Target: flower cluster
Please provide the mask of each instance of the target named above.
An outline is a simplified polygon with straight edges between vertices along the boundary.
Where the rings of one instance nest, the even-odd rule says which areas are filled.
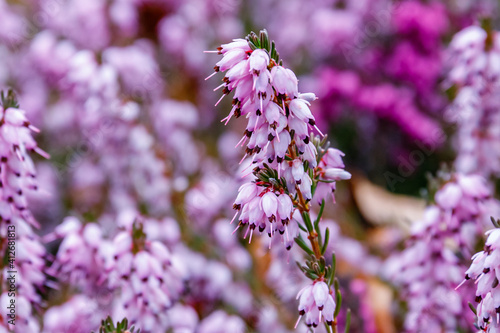
[[[19,109],[17,98],[12,90],[6,95],[1,92],[0,116],[0,239],[0,250],[2,261],[0,268],[1,276],[6,278],[1,283],[0,287],[3,291],[1,297],[2,307],[6,308],[13,298],[12,290],[17,298],[18,310],[16,314],[18,318],[16,325],[10,319],[16,319],[5,315],[0,323],[0,332],[4,329],[4,325],[10,329],[16,328],[26,332],[38,332],[39,324],[32,317],[32,305],[40,303],[42,299],[38,291],[44,287],[46,280],[44,272],[45,266],[46,251],[40,239],[33,228],[39,226],[29,210],[27,197],[29,193],[38,190],[35,167],[29,155],[30,152],[36,152],[45,157],[49,157],[47,153],[40,149],[31,135],[31,131],[39,132],[37,128],[30,124],[23,110]],[[7,280],[15,271],[14,280]]]
[[[250,235],[249,242],[251,242],[253,231],[257,227],[260,232],[266,231],[271,238],[274,232],[278,232],[282,235],[286,232],[287,249],[291,249],[290,239],[293,245],[293,239],[297,234],[298,228],[296,223],[289,223],[293,208],[293,203],[288,194],[276,192],[271,188],[263,188],[254,183],[246,183],[240,187],[239,193],[233,206],[237,211],[241,211],[238,227],[242,225],[248,225],[247,234],[250,229]]]
[[[84,225],[74,217],[67,218],[52,234],[46,237],[47,241],[60,237],[64,238],[51,269],[50,273],[72,286],[78,287],[88,295],[104,294],[121,291],[110,300],[103,296],[99,301],[114,313],[114,318],[127,317],[131,322],[140,324],[143,330],[147,332],[152,331],[154,327],[168,327],[168,318],[166,312],[175,302],[183,288],[182,268],[164,244],[158,241],[147,239],[143,227],[143,217],[131,214],[122,214],[118,223],[127,230],[119,232],[112,240],[104,238],[98,223],[88,223]]]
[[[45,312],[44,319],[44,332],[64,332],[71,331],[77,333],[87,333],[89,329],[98,327],[100,321],[105,315],[104,309],[100,306],[99,301],[92,297],[81,294],[72,297],[63,304],[52,307]]]
[[[140,224],[135,222],[132,230],[119,233],[113,240],[113,255],[114,261],[109,269],[109,287],[113,289],[120,288],[121,293],[117,300],[114,313],[116,318],[125,317],[135,323],[141,323],[141,328],[147,331],[153,331],[154,327],[165,326],[167,319],[165,315],[166,310],[172,306],[182,290],[183,286],[181,273],[176,265],[170,252],[165,245],[157,241],[148,242]]]
[[[329,111],[328,117],[332,118],[341,112],[341,107],[345,104],[357,111],[374,115],[378,118],[395,123],[399,129],[409,137],[422,142],[431,147],[436,147],[441,143],[439,139],[443,134],[441,129],[436,121],[430,117],[419,108],[415,100],[415,95],[410,89],[386,83],[375,85],[363,82],[362,75],[350,70],[340,70],[332,68],[323,68],[320,73],[320,79],[321,85],[319,94],[322,98],[322,108]],[[408,54],[401,54],[401,58],[409,58]],[[403,68],[412,67],[402,65]]]
[[[336,306],[335,301],[331,293],[332,293],[328,284],[323,281],[316,281],[311,285],[307,286],[299,292],[296,299],[300,299],[299,308],[300,318],[305,315],[305,322],[308,327],[317,327],[323,318],[328,325],[332,325],[333,323]]]
[[[485,21],[483,27],[471,26],[464,29],[455,35],[450,45],[450,56],[452,60],[452,68],[448,76],[448,88],[454,100],[447,113],[448,119],[458,125],[458,129],[455,139],[458,154],[455,164],[458,171],[465,172],[478,172],[487,177],[498,175],[500,171],[499,167],[500,153],[498,148],[500,117],[497,111],[500,105],[496,97],[500,89],[499,79],[500,69],[498,65],[500,54],[500,35],[490,27],[489,21]]]
[[[306,206],[312,199],[314,191],[318,189],[317,199],[319,203],[335,190],[335,180],[350,179],[350,174],[343,169],[342,152],[332,148],[323,149],[320,144],[320,140],[309,132],[309,127],[316,127],[314,118],[309,107],[316,98],[313,93],[299,93],[297,76],[290,70],[282,66],[273,42],[269,42],[266,32],[261,32],[261,38],[251,34],[247,39],[239,39],[221,46],[217,52],[224,57],[215,65],[215,72],[226,71],[222,84],[224,96],[234,91],[232,111],[223,121],[227,122],[233,117],[245,116],[248,120],[244,135],[238,144],[246,147],[244,159],[249,155],[251,162],[246,169],[253,168],[254,180],[242,185],[233,206],[239,216],[238,226],[248,226],[246,233],[250,232],[250,240],[255,229],[266,233],[271,237],[276,234],[286,234],[284,240],[286,248],[290,249],[299,228],[293,223],[288,224],[297,205]]]
[[[483,232],[489,211],[489,205],[495,205],[484,179],[476,175],[453,174],[450,178],[436,193],[434,197],[436,204],[426,208],[423,219],[412,226],[412,232],[409,244],[403,252],[392,257],[386,265],[386,276],[402,288],[402,296],[408,303],[409,312],[406,318],[405,327],[408,332],[426,331],[455,330],[461,327],[469,327],[471,320],[467,302],[471,290],[466,288],[454,291],[461,279],[461,274],[465,263],[454,252],[460,252],[462,258],[469,256],[477,240]],[[441,321],[444,315],[448,321]],[[469,313],[469,317],[463,315]]]
[[[226,314],[224,311],[219,310],[211,314],[200,323],[199,327],[197,332],[204,333],[214,333],[218,332],[227,333],[233,332],[238,333],[242,333],[245,331],[244,324],[240,318]]]
[[[472,257],[472,263],[470,267],[466,272],[465,276],[465,280],[474,279],[477,286],[476,293],[476,300],[479,304],[477,310],[477,324],[480,329],[486,332],[498,332],[500,329],[500,289],[498,288],[500,272],[500,268],[499,264],[500,260],[500,231],[498,222],[491,218],[497,228],[487,232],[488,237],[485,243],[484,250],[477,253]]]
[[[9,223],[14,219],[21,218],[36,226],[36,222],[31,217],[27,208],[26,192],[37,189],[35,178],[36,174],[33,162],[28,154],[31,151],[37,152],[42,156],[48,158],[48,154],[39,148],[36,142],[31,135],[31,131],[40,132],[37,128],[30,124],[23,110],[19,109],[13,92],[11,90],[6,97],[2,92],[2,104],[0,107],[1,114],[0,137],[1,146],[0,148],[1,170],[1,205],[0,216],[5,223]]]
[[[326,140],[309,132],[310,128],[314,128],[322,135],[315,123],[315,119],[309,107],[316,97],[313,93],[299,93],[297,77],[291,70],[283,67],[274,43],[270,41],[264,29],[259,35],[252,33],[245,39],[236,39],[231,43],[222,45],[216,52],[224,57],[215,65],[215,72],[226,72],[221,84],[217,89],[223,88],[223,95],[216,105],[229,93],[234,92],[231,111],[223,121],[227,122],[233,117],[245,116],[248,120],[244,134],[236,146],[246,146],[245,154],[240,164],[247,159],[243,177],[254,176],[239,188],[233,207],[236,211],[233,221],[238,217],[238,225],[235,230],[246,225],[245,239],[250,233],[250,243],[255,229],[267,233],[270,238],[269,249],[276,235],[280,235],[286,249],[290,250],[295,241],[313,260],[300,267],[303,273],[314,282],[314,287],[307,288],[298,294],[301,299],[299,310],[301,317],[306,314],[306,325],[315,327],[324,320],[328,325],[335,325],[334,320],[339,311],[330,293],[334,280],[334,268],[326,263],[323,255],[327,247],[329,234],[328,229],[323,240],[319,224],[326,200],[335,189],[335,181],[348,179],[352,176],[344,168],[342,152],[329,146]],[[311,201],[320,203],[320,213],[313,225],[309,212]],[[300,234],[300,229],[307,232],[311,247],[307,246]],[[335,284],[336,296],[340,299],[339,287]]]
[[[105,272],[103,269],[105,260],[103,251],[106,241],[102,235],[102,231],[96,223],[90,223],[83,225],[76,217],[67,217],[64,221],[55,228],[54,232],[45,236],[44,241],[49,242],[59,238],[63,239],[57,253],[54,261],[48,272],[50,275],[59,277],[60,281],[65,281],[74,286],[77,286],[88,293],[95,291],[96,286],[102,283],[105,278]]]

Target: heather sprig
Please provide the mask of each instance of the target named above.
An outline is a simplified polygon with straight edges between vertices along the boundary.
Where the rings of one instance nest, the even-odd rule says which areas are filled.
[[[39,148],[31,133],[40,131],[30,123],[24,111],[20,109],[17,97],[13,90],[9,90],[7,94],[2,91],[0,95],[0,233],[0,279],[0,303],[6,304],[16,300],[18,307],[24,309],[16,314],[17,322],[15,323],[6,316],[0,320],[0,332],[6,327],[11,330],[15,328],[24,332],[29,332],[38,328],[39,324],[33,315],[36,308],[35,304],[39,304],[42,300],[39,290],[43,289],[46,283],[45,269],[46,251],[39,237],[34,230],[38,225],[30,210],[28,198],[28,194],[38,192],[38,185],[35,166],[30,156],[29,152],[36,152],[42,156],[48,158],[48,154]],[[11,287],[7,287],[7,277],[12,275],[15,271],[16,290],[12,292]]]
[[[274,238],[279,238],[289,251],[295,242],[310,258],[303,264],[298,263],[299,268],[312,282],[298,293],[300,319],[304,315],[306,325],[313,328],[324,322],[328,332],[337,331],[337,316],[339,312],[342,298],[335,277],[335,255],[330,265],[324,256],[329,238],[328,227],[323,235],[319,226],[328,197],[334,193],[336,180],[350,179],[351,175],[344,168],[342,152],[332,147],[316,125],[315,119],[309,107],[316,98],[314,93],[298,93],[298,80],[293,71],[284,67],[274,44],[263,29],[258,35],[253,32],[244,39],[236,39],[231,43],[223,45],[213,52],[224,56],[214,67],[215,72],[226,72],[221,85],[214,90],[222,88],[223,95],[216,105],[229,93],[234,92],[231,113],[223,120],[226,124],[233,117],[245,116],[248,120],[244,134],[237,146],[246,146],[245,155],[240,164],[246,159],[248,164],[243,173],[244,183],[240,188],[233,206],[236,212],[231,223],[237,218],[238,224],[235,230],[246,226],[245,236],[251,242],[254,229],[270,237],[269,248]],[[311,204],[315,202],[319,203],[319,212],[314,222],[311,216]],[[309,129],[316,129],[320,135],[314,135]]]
[[[500,254],[500,220],[490,217],[495,228],[486,232],[487,238],[483,251],[476,253],[472,258],[472,262],[470,267],[465,274],[465,279],[462,284],[466,281],[471,279],[475,280],[476,288],[476,296],[475,300],[478,304],[476,310],[473,305],[469,303],[471,309],[477,317],[477,326],[480,330],[491,333],[500,331],[500,290],[499,286],[500,268],[499,262]]]
[[[500,36],[497,31],[492,29],[491,20],[484,20],[482,25],[472,25],[455,34],[448,50],[452,66],[450,70],[446,81],[448,90],[453,100],[447,111],[448,120],[456,124],[457,130],[454,139],[458,153],[455,163],[455,167],[458,171],[468,173],[479,173],[487,178],[497,176],[500,172],[499,165],[500,155],[498,147],[500,118],[497,112],[500,106],[497,98],[500,87],[498,78],[500,74],[498,63],[500,55]]]
[[[461,272],[466,271],[464,258],[468,257],[484,230],[484,221],[490,207],[496,204],[484,178],[478,175],[466,175],[458,173],[445,175],[433,197],[433,203],[426,208],[422,219],[412,225],[411,235],[404,250],[389,259],[384,271],[387,277],[400,287],[400,297],[406,301],[408,309],[404,325],[406,332],[435,331],[456,331],[470,326],[471,320],[467,302],[472,291],[467,285],[455,290],[461,279]],[[442,320],[444,315],[448,321]]]

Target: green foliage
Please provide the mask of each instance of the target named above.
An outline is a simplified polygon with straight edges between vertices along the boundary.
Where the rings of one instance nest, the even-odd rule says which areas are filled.
[[[133,244],[132,252],[135,254],[144,249],[145,244],[146,240],[146,235],[143,230],[143,224],[141,223],[135,222],[134,221],[132,234]]]
[[[115,325],[111,317],[109,316],[104,320],[102,320],[101,325],[99,329],[99,333],[140,333],[140,329],[139,328],[136,332],[134,325],[129,328],[128,327],[128,322],[127,318],[124,318],[121,322],[117,322],[115,327]]]
[[[494,217],[490,217],[491,221],[495,228],[500,228],[500,219],[496,219],[496,221]]]
[[[276,64],[282,65],[282,62],[276,49],[274,41],[270,41],[267,31],[265,29],[260,31],[259,35],[253,32],[250,33],[246,38],[252,50],[258,49],[262,49],[267,51],[270,57],[270,58],[274,60]]]
[[[269,164],[264,163],[262,168],[258,168],[258,167],[253,170],[253,173],[259,181],[263,182],[262,186],[267,187],[273,186],[276,189],[282,189],[285,193],[289,194],[285,178],[283,177],[278,178],[278,172],[267,165]]]
[[[12,89],[9,89],[6,96],[3,90],[0,94],[1,105],[2,105],[4,109],[11,108],[19,108],[19,106],[16,95]]]
[[[350,329],[351,317],[351,312],[349,308],[347,311],[346,318],[345,331],[343,332],[348,333]]]
[[[314,255],[314,253],[309,247],[304,240],[300,234],[299,236],[295,238],[295,242],[307,253],[310,255]]]

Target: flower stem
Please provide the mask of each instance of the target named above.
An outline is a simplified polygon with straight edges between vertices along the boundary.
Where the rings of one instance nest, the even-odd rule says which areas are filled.
[[[310,215],[308,211],[301,211],[303,219],[307,229],[308,233],[308,238],[311,244],[311,247],[313,251],[316,258],[316,259],[320,259],[322,255],[322,254],[318,239],[318,234],[314,229],[311,220]]]
[[[320,259],[322,255],[321,250],[318,239],[318,234],[315,229],[311,220],[309,212],[309,208],[307,203],[303,196],[302,192],[298,186],[296,186],[296,189],[299,201],[297,207],[301,213],[308,232],[308,238],[311,244],[312,249],[316,258],[316,259]]]

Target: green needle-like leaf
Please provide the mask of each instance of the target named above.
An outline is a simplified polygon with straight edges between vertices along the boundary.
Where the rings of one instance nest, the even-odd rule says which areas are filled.
[[[313,226],[311,221],[310,216],[308,212],[303,212],[302,214],[305,225],[309,233],[313,231]]]
[[[318,215],[314,224],[315,230],[318,231],[318,229],[319,223],[323,214],[325,206],[325,200],[323,199],[321,203],[320,209],[318,213]]]
[[[477,317],[477,311],[473,304],[469,302],[468,303],[469,307],[473,312]]]
[[[351,313],[350,309],[347,309],[346,320],[345,328],[344,332],[347,333],[348,333],[350,329],[351,317]]]
[[[342,298],[341,294],[339,290],[336,290],[336,307],[334,313],[334,317],[335,319],[338,315],[339,314],[342,302]]]
[[[332,255],[332,260],[331,273],[328,285],[331,286],[333,284],[335,276],[336,270],[336,257],[334,252]]]
[[[307,245],[301,235],[299,235],[299,236],[295,238],[295,242],[307,253],[310,255],[314,255],[314,253]]]
[[[330,235],[329,228],[326,228],[325,233],[325,237],[324,242],[321,249],[321,253],[323,256],[326,251],[328,244]]]

